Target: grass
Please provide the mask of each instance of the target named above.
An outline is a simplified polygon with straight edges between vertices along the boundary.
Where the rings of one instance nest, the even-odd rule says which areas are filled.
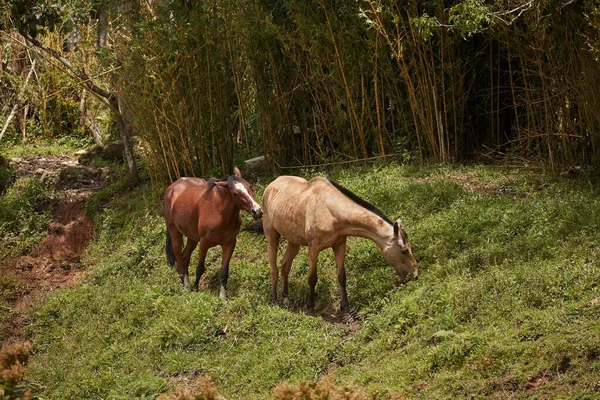
[[[6,193],[0,195],[0,239],[3,243],[0,255],[4,256],[23,253],[32,247],[45,234],[45,230],[52,219],[51,210],[49,206],[56,197],[55,190],[47,185],[40,183],[37,179],[29,177],[23,177],[18,179],[7,189]]]
[[[16,143],[2,149],[2,154],[8,158],[40,156],[51,156],[49,155],[59,156],[67,154],[71,154],[76,151],[88,148],[95,144],[89,137],[63,136],[62,137],[51,139],[31,138],[27,144]]]
[[[350,304],[358,320],[353,326],[331,322],[338,300],[336,273],[330,250],[320,254],[316,317],[305,315],[303,306],[307,295],[307,259],[305,249],[297,257],[290,276],[290,308],[269,306],[269,281],[264,238],[242,231],[230,266],[229,300],[224,303],[217,298],[220,251],[209,251],[204,290],[194,294],[181,288],[175,272],[167,268],[163,253],[165,229],[159,210],[161,192],[145,185],[124,193],[117,182],[90,203],[98,233],[85,258],[89,273],[83,285],[53,294],[48,302],[35,311],[30,333],[35,353],[29,373],[39,398],[149,398],[194,384],[197,376],[210,376],[221,394],[232,399],[272,399],[274,388],[283,382],[315,382],[330,376],[340,385],[356,385],[368,392],[412,398],[555,398],[590,399],[600,397],[600,305],[593,301],[600,296],[599,240],[600,236],[600,202],[596,180],[586,177],[556,177],[537,170],[480,166],[418,168],[379,163],[359,167],[329,170],[327,175],[379,207],[390,217],[402,216],[420,268],[420,279],[401,286],[390,267],[386,265],[373,242],[351,238],[346,260]],[[264,178],[253,186],[259,198],[270,179]]]

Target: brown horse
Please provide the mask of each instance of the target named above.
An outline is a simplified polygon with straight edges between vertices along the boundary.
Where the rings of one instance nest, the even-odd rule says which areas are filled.
[[[346,290],[346,277],[344,263],[347,236],[355,236],[367,238],[375,242],[382,251],[384,259],[402,276],[415,279],[418,275],[417,265],[412,253],[407,235],[400,225],[399,219],[393,223],[373,206],[339,185],[323,177],[316,177],[309,181],[296,176],[281,176],[266,187],[263,197],[263,228],[267,240],[272,288],[272,302],[277,303],[277,289],[278,271],[276,263],[279,239],[281,235],[289,242],[281,262],[282,268],[282,293],[285,304],[288,296],[288,278],[292,262],[299,250],[299,246],[308,246],[309,268],[308,284],[310,289],[308,301],[309,310],[314,312],[314,295],[317,278],[317,262],[319,252],[329,247],[333,248],[338,275],[342,314],[348,313],[349,308]]]
[[[229,263],[236,245],[236,240],[241,224],[240,210],[242,209],[252,214],[255,219],[262,217],[262,210],[255,200],[250,185],[242,178],[241,173],[236,166],[234,174],[220,180],[212,179],[208,181],[198,178],[183,177],[171,184],[165,191],[163,202],[163,210],[167,230],[166,251],[168,263],[172,266],[177,264],[177,271],[184,286],[188,287],[188,271],[191,254],[199,243],[199,259],[193,289],[197,290],[200,279],[205,270],[205,260],[208,249],[220,245],[223,251],[220,278],[221,283],[220,298],[226,298],[226,286],[228,278]],[[183,235],[187,237],[187,243],[182,253]]]

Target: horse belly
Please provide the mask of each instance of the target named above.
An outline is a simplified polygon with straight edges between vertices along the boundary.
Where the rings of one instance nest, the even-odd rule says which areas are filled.
[[[307,236],[304,227],[304,218],[299,218],[299,212],[288,212],[276,212],[271,217],[271,223],[273,228],[285,239],[290,242],[307,247],[309,238]]]
[[[200,233],[197,228],[196,222],[198,218],[188,217],[187,219],[185,214],[179,214],[175,221],[175,226],[180,233],[186,237],[194,241],[199,241],[201,237]]]
[[[304,246],[308,246],[308,241],[306,237],[298,235],[282,233],[280,232],[282,237],[289,242],[294,243],[298,245]]]

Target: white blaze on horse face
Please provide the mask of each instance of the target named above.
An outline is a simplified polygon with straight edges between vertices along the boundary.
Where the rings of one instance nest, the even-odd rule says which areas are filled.
[[[260,213],[262,216],[262,211],[261,207],[253,198],[249,193],[244,184],[240,182],[236,182],[234,185],[237,191],[244,195],[249,201],[250,205],[251,203],[251,208],[250,212],[254,215],[256,215]]]

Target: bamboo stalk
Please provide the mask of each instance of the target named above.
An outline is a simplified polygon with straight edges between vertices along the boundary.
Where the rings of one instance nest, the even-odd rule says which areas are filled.
[[[0,141],[7,130],[10,123],[13,118],[16,114],[18,109],[19,103],[22,101],[25,90],[33,73],[35,69],[36,59],[32,59],[31,66],[29,70],[23,85],[17,96],[16,102],[11,111],[7,117],[3,128],[0,132]]]
[[[379,147],[379,152],[381,155],[385,155],[385,150],[382,135],[383,124],[382,121],[382,114],[380,101],[378,71],[378,47],[379,37],[378,34],[375,38],[375,52],[374,61],[373,76],[374,94],[376,113],[377,120],[376,131],[376,137]]]
[[[334,48],[337,62],[339,67],[342,78],[342,81],[351,114],[358,131],[359,136],[360,148],[364,158],[368,156],[366,147],[363,127],[358,118],[354,101],[351,94],[346,75],[342,56],[334,33],[329,18],[325,5],[323,0],[319,0],[324,12],[328,28]]]

